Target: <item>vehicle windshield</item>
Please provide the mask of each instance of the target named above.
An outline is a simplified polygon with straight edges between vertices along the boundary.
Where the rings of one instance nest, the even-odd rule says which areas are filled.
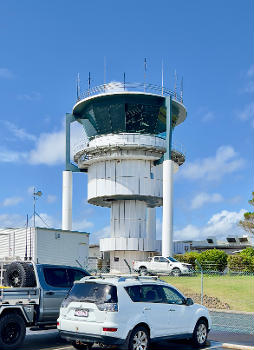
[[[97,304],[108,303],[117,303],[117,291],[116,286],[111,285],[93,282],[87,282],[83,283],[75,283],[73,287],[70,291],[65,300],[68,304],[71,302],[80,301],[89,302]]]
[[[171,257],[167,257],[167,259],[168,259],[172,262],[179,262],[177,260]]]

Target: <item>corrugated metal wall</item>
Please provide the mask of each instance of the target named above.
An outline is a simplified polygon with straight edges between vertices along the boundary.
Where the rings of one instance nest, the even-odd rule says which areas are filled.
[[[27,231],[23,228],[21,229],[4,229],[0,230],[0,259],[8,258],[12,258],[24,260],[26,252],[26,244],[27,246],[27,258],[31,256],[34,261],[40,263],[69,265],[74,266],[79,266],[76,260],[83,266],[87,265],[89,242],[89,235],[85,233],[81,233],[69,231],[53,230],[41,228],[28,228]]]
[[[19,229],[4,229],[0,230],[0,258],[10,257],[24,260],[26,252],[27,250],[27,257],[34,256],[34,229],[32,228],[25,229],[24,227]]]

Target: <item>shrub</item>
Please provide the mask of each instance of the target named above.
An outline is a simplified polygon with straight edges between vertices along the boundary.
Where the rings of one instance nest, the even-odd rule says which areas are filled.
[[[245,271],[246,266],[245,266],[243,262],[243,258],[238,254],[236,255],[229,255],[227,261],[228,259],[228,267],[230,271]]]
[[[198,255],[197,259],[200,264],[205,271],[216,271],[220,272],[224,271],[227,265],[227,255],[224,251],[216,249],[209,249],[205,251],[204,251]]]
[[[200,253],[196,252],[185,252],[187,253],[175,255],[174,257],[178,260],[185,263],[191,264],[194,269],[195,269],[196,266],[195,261],[198,257]]]

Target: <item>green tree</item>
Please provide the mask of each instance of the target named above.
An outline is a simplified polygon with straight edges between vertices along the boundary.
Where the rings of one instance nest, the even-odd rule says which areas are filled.
[[[248,212],[244,213],[244,219],[242,220],[240,220],[239,224],[244,230],[253,235],[254,235],[254,212]],[[254,192],[252,192],[252,199],[248,201],[250,205],[254,206]]]

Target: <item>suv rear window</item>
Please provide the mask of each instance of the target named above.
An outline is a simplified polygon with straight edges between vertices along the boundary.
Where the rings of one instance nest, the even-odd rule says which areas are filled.
[[[111,285],[107,284],[103,284],[94,282],[87,282],[83,283],[75,283],[73,287],[66,298],[66,302],[78,301],[91,302],[96,304],[109,303],[117,303],[118,301],[117,294],[117,290],[116,286]]]

